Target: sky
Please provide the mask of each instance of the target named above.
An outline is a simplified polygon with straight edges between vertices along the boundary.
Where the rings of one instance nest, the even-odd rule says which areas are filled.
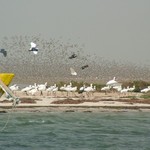
[[[70,40],[75,43],[80,44],[85,46],[83,48],[86,53],[97,56],[104,59],[120,61],[137,63],[142,64],[146,64],[150,65],[150,0],[0,0],[0,39],[6,36],[25,35],[37,35],[41,34],[42,38],[58,38],[62,37],[64,41]]]

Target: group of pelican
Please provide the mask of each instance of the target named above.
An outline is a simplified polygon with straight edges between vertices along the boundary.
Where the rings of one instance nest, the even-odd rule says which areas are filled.
[[[129,87],[129,85],[126,89],[125,87],[123,88],[122,89],[122,84],[116,81],[116,80],[115,76],[114,78],[106,83],[106,87],[105,85],[102,89],[101,87],[101,91],[104,91],[106,94],[106,92],[112,90],[110,89],[115,89],[117,91],[121,93],[133,92],[135,89],[135,85],[132,86],[134,87]]]
[[[47,82],[44,84],[38,84],[37,86],[36,82],[34,85],[30,85],[21,89],[21,92],[23,92],[27,94],[28,96],[28,94],[35,95],[39,90],[40,92],[40,94],[43,95],[43,91],[45,91],[47,86]],[[11,91],[12,89],[12,93],[13,91],[15,95],[15,91],[19,91],[20,88],[19,87],[17,84],[15,84],[9,87],[10,89]]]
[[[83,86],[78,88],[77,86],[73,86],[71,82],[68,84],[64,84],[63,86],[59,87],[55,84],[51,86],[48,87],[47,82],[43,83],[45,84],[38,84],[34,83],[34,85],[30,85],[21,89],[20,91],[24,93],[26,93],[26,95],[30,95],[34,96],[38,93],[40,93],[42,96],[44,91],[47,95],[47,96],[54,95],[52,96],[57,97],[56,93],[58,92],[56,91],[61,91],[64,96],[64,92],[67,93],[67,96],[71,96],[72,93],[72,96],[76,96],[75,93],[78,92],[80,94],[86,93],[86,96],[91,97],[89,96],[93,96],[93,94],[96,90],[96,86],[93,86],[93,84],[90,84],[90,86],[87,86],[83,85]],[[103,92],[107,93],[107,92],[112,90],[113,89],[118,92],[123,93],[125,94],[129,92],[133,92],[135,89],[135,85],[134,85],[131,87],[127,86],[126,88],[122,88],[122,84],[116,81],[116,80],[115,76],[113,79],[107,82],[106,81],[106,86],[102,87],[101,90]],[[14,93],[14,95],[17,90],[18,92],[20,88],[19,87],[17,84],[15,84],[9,87]],[[140,92],[143,93],[148,93],[146,92],[150,91],[150,86],[148,86],[148,87],[141,90]]]
[[[119,92],[122,93],[124,93],[133,92],[135,89],[136,88],[134,84],[132,87],[127,86],[126,88],[124,87],[123,89],[121,83],[117,82],[115,76],[114,78],[106,83],[106,86],[102,87],[101,90],[102,91],[104,91],[106,93],[112,89],[114,89]],[[148,87],[141,90],[139,91],[142,93],[146,93],[150,91],[150,86],[148,86]]]
[[[88,97],[94,94],[93,93],[95,90],[96,92],[96,86],[93,86],[93,84],[90,84],[90,86],[86,86],[84,85],[78,89],[78,87],[76,86],[72,86],[72,85],[71,81],[69,84],[64,84],[63,86],[59,87],[55,84],[51,86],[47,86],[47,82],[43,83],[45,84],[38,84],[34,83],[34,85],[30,85],[25,87],[21,89],[19,87],[17,84],[15,84],[9,87],[15,95],[16,91],[22,91],[20,92],[27,94],[25,95],[30,95],[34,96],[38,94],[39,93],[42,97],[44,94],[43,95],[44,91],[47,95],[48,96],[52,96],[57,97],[56,93],[57,91],[61,91],[64,96],[64,92],[68,94],[65,96],[71,96],[71,92],[72,94],[72,96],[76,96],[75,93],[76,92],[80,93],[78,94],[85,93]]]

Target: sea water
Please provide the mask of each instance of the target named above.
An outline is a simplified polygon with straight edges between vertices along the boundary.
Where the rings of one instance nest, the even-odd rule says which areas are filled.
[[[6,129],[0,132],[0,150],[150,150],[150,113],[146,112],[101,112],[97,113],[79,112],[60,112],[38,113],[12,113],[9,120]],[[0,128],[3,128],[8,118],[9,113],[0,114]]]

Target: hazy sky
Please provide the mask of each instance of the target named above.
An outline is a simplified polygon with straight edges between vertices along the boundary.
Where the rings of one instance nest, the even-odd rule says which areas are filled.
[[[5,36],[22,35],[36,35],[40,34],[46,38],[57,38],[62,37],[66,40],[70,39],[74,42],[78,44],[84,45],[84,50],[88,53],[95,54],[106,59],[115,60],[131,61],[137,63],[150,64],[150,0],[0,0],[0,39]]]

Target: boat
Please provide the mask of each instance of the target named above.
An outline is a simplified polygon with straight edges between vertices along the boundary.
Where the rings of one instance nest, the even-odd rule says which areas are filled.
[[[18,103],[19,102],[19,98],[16,97],[8,87],[10,84],[15,75],[12,73],[0,73],[0,97],[5,93],[6,94],[6,98],[9,100],[13,101],[13,103],[14,105]]]

